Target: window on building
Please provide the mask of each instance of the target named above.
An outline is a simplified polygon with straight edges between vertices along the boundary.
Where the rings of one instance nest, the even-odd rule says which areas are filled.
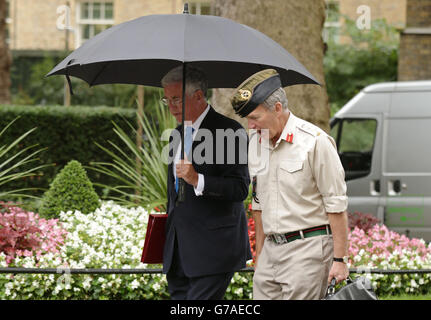
[[[5,29],[6,37],[5,37],[7,45],[8,44],[10,44],[10,27],[12,20],[10,17],[10,1],[8,0],[6,2],[6,27]]]
[[[78,47],[84,43],[87,40],[99,33],[110,27],[114,24],[114,6],[113,1],[97,1],[93,2],[83,2],[79,3],[77,24],[78,26],[78,30],[77,41],[76,46]]]
[[[212,6],[210,2],[193,2],[189,3],[189,11],[191,14],[204,15],[214,15]]]
[[[340,16],[339,1],[325,1],[326,17],[323,32],[323,39],[325,43],[332,42],[338,42],[341,23],[340,22]]]

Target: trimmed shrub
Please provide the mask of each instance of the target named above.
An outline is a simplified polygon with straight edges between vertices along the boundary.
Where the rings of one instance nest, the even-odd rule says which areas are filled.
[[[79,162],[75,160],[72,160],[61,170],[52,183],[49,190],[44,194],[40,211],[41,214],[48,217],[55,217],[59,216],[60,212],[74,211],[77,210],[85,214],[95,211],[100,205],[100,201],[94,189],[92,184],[87,175],[85,170]]]

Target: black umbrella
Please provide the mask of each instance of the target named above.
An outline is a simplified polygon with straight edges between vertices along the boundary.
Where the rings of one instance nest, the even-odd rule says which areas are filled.
[[[199,68],[204,71],[208,79],[208,88],[235,88],[250,75],[267,68],[275,68],[281,76],[282,87],[297,84],[320,84],[295,58],[276,42],[257,30],[222,17],[194,15],[188,14],[188,7],[186,3],[183,14],[144,16],[112,27],[93,37],[69,55],[46,75],[66,75],[71,90],[69,75],[79,78],[91,85],[119,83],[144,85],[161,87],[161,80],[166,73],[175,67],[183,64],[183,75],[189,64]],[[182,120],[184,123],[185,97],[185,86],[183,81],[183,115]],[[181,180],[179,199],[183,199],[184,184]],[[181,158],[184,153],[184,131],[183,133]]]

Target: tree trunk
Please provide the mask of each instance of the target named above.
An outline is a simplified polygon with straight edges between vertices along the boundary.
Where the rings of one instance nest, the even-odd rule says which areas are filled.
[[[10,68],[12,60],[10,52],[8,46],[6,42],[6,0],[0,0],[0,104],[8,104],[11,102],[10,91],[10,84],[11,86],[10,77]]]
[[[325,18],[325,0],[273,0],[269,1],[261,0],[213,0],[216,14],[249,26],[265,34],[280,44],[287,50],[301,63],[305,66],[322,85],[322,87],[315,85],[296,85],[285,88],[289,102],[289,109],[296,115],[315,124],[328,132],[330,112],[325,82],[323,65],[324,47],[322,36],[322,30]],[[235,115],[229,101],[233,89],[215,89],[213,92],[212,103],[218,111],[241,122],[246,128],[248,123]]]

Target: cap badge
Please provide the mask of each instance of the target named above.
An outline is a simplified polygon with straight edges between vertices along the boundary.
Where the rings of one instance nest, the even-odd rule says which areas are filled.
[[[243,89],[240,89],[239,92],[240,96],[240,100],[242,101],[246,101],[249,100],[252,94],[251,95],[251,91]]]

